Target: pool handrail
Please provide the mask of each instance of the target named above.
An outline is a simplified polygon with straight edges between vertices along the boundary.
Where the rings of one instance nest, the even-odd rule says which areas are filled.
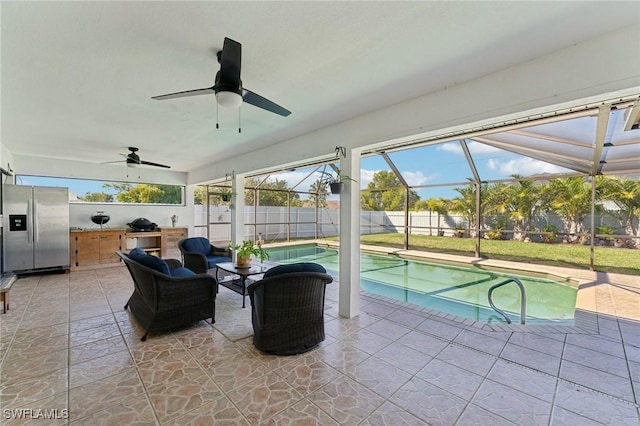
[[[521,298],[520,323],[524,325],[526,322],[526,291],[524,286],[520,280],[514,277],[511,277],[506,280],[494,285],[488,289],[488,301],[491,307],[497,312],[503,316],[508,324],[511,324],[512,321],[507,313],[495,306],[492,299],[492,294],[495,289],[512,282],[516,283],[520,289],[521,294]]]

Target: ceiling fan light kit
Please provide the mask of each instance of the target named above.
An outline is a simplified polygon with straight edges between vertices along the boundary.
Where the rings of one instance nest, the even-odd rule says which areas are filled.
[[[216,94],[216,98],[219,105],[223,107],[233,109],[237,108],[241,105],[243,100],[241,95],[237,93],[230,91],[218,91]]]

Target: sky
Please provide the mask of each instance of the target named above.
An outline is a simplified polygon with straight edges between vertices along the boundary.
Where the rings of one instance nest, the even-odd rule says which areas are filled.
[[[459,142],[450,142],[389,153],[390,158],[410,186],[436,185],[440,184],[465,182],[473,175]],[[508,179],[514,174],[528,176],[546,173],[564,173],[570,171],[561,167],[512,153],[469,140],[468,145],[481,180]],[[377,171],[383,170],[390,171],[390,167],[381,155],[375,155],[361,158],[361,167],[360,178],[351,176],[357,180],[361,188],[366,188]],[[452,198],[458,195],[453,186],[421,188],[414,189],[422,199],[445,197]],[[311,169],[304,169],[291,172],[284,172],[276,176],[294,184],[305,177]],[[309,182],[304,182],[299,187],[306,190],[314,180],[309,178]]]
[[[415,186],[465,182],[473,176],[459,142],[449,142],[447,143],[427,146],[389,153],[390,158],[410,186]],[[468,146],[482,180],[507,179],[514,174],[526,176],[547,173],[559,173],[568,172],[567,169],[515,154],[473,141],[468,141]],[[102,182],[76,179],[57,179],[26,176],[18,177],[18,183],[32,185],[55,186],[67,186],[72,194],[83,195],[89,192],[103,192]],[[352,176],[362,188],[366,188],[376,172],[382,170],[392,170],[381,155],[362,157],[360,176]],[[319,175],[310,177],[301,182],[314,168],[305,168],[276,174],[271,177],[287,181],[290,187],[296,186],[300,191],[307,191]],[[459,194],[454,191],[455,186],[445,186],[443,187],[419,188],[414,189],[422,199],[445,197],[452,198]]]

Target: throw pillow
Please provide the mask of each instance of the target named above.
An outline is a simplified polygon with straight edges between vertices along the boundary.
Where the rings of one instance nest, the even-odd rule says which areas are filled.
[[[167,275],[170,275],[170,271],[168,266],[166,262],[162,259],[155,256],[148,255],[145,251],[139,248],[133,248],[129,254],[129,258],[145,266]]]

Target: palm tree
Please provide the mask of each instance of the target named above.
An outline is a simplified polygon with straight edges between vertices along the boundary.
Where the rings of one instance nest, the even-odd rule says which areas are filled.
[[[569,240],[576,240],[578,234],[584,233],[584,220],[591,210],[591,185],[578,176],[574,178],[560,178],[551,180],[544,190],[542,194],[544,209],[554,211],[561,216],[565,232],[571,235]]]
[[[625,228],[625,233],[629,236],[639,236],[638,231],[635,226],[635,219],[640,217],[640,182],[623,177],[609,178],[599,177],[602,195],[602,199],[609,200],[615,204],[618,209],[617,211],[609,211],[609,214],[615,217],[623,223]],[[634,245],[638,246],[640,243],[637,239]]]
[[[525,180],[522,175],[515,174],[511,176],[518,181],[512,185],[505,185],[502,189],[502,204],[498,204],[513,222],[513,239],[521,241],[525,239],[528,231],[530,231],[535,216],[540,207],[539,197],[543,189],[543,185],[537,183],[531,180]]]
[[[468,227],[470,231],[470,235],[474,237],[476,233],[472,228],[476,223],[480,229],[477,219],[479,213],[481,218],[483,213],[481,205],[480,213],[476,211],[476,184],[469,179],[470,183],[466,187],[454,188],[461,195],[451,200],[448,210],[449,211],[463,215],[468,220]],[[486,189],[486,185],[481,186],[481,192]]]
[[[308,199],[314,202],[317,194],[317,208],[323,208],[327,207],[327,203],[326,198],[328,193],[327,186],[323,183],[321,179],[319,179],[312,183],[309,190],[310,194]]]
[[[495,230],[501,230],[507,227],[507,221],[504,216],[510,214],[511,208],[510,185],[501,182],[483,186],[481,196],[482,196],[481,205],[483,214],[484,224]]]
[[[428,209],[432,212],[437,212],[437,235],[440,236],[441,228],[440,230],[441,216],[447,213],[447,202],[449,201],[442,198],[434,199],[436,198],[429,198],[426,202]],[[431,222],[430,224],[430,236],[431,234]],[[431,220],[431,214],[430,217],[430,222]]]

